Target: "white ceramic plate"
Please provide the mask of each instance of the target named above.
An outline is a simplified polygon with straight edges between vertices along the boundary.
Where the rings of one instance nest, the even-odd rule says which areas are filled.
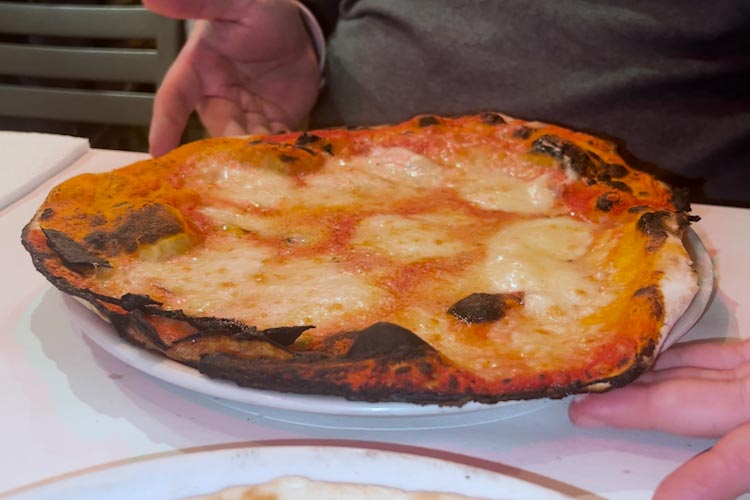
[[[99,346],[113,356],[143,372],[170,383],[204,394],[238,410],[282,420],[317,426],[332,427],[373,428],[373,418],[393,417],[384,422],[384,427],[398,428],[395,417],[441,417],[440,419],[424,418],[417,422],[413,419],[407,424],[409,428],[429,428],[484,423],[515,417],[546,407],[555,401],[545,399],[522,401],[507,401],[489,405],[471,402],[459,407],[402,403],[377,403],[350,401],[340,397],[292,394],[240,387],[232,382],[208,378],[194,369],[168,359],[159,354],[135,347],[123,341],[110,324],[102,320],[74,299],[63,295],[75,326]],[[698,236],[691,230],[688,236],[688,245],[698,272],[700,289],[689,308],[664,341],[664,346],[670,345],[686,334],[703,313],[709,303],[713,287],[713,270],[711,260]],[[308,414],[336,417],[337,421],[333,423],[307,418]],[[367,422],[344,421],[345,417],[365,417]],[[299,421],[292,416],[301,413],[307,415]],[[269,409],[277,412],[271,415],[263,409]],[[444,417],[453,417],[452,421]]]
[[[356,447],[332,446],[299,446],[281,445],[220,449],[164,455],[90,470],[41,483],[10,494],[5,500],[56,500],[60,499],[93,500],[167,500],[214,492],[230,486],[264,482],[280,476],[301,476],[318,480],[377,484],[411,490],[441,491],[494,499],[514,498],[561,499],[580,493],[574,488],[540,476],[532,479],[533,474],[497,464],[490,470],[453,461],[429,457],[425,455]]]
[[[687,310],[676,323],[662,344],[661,349],[663,351],[676,342],[688,332],[697,322],[709,306],[714,289],[715,281],[713,263],[707,250],[697,234],[690,228],[687,234],[686,247],[693,261],[693,265],[697,274],[699,290]]]

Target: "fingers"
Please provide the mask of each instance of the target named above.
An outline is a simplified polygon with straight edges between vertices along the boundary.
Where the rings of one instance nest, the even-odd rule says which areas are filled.
[[[725,369],[735,368],[742,363],[750,361],[750,340],[738,340],[700,341],[674,345],[660,354],[654,366],[654,370],[659,370],[671,368],[678,366],[689,366],[706,368]]]
[[[237,13],[245,14],[249,6],[248,1],[226,0],[143,0],[143,5],[150,10],[158,14],[179,19],[217,19],[230,16]]]
[[[750,430],[750,422],[730,432],[716,443],[714,447],[690,460],[667,477],[656,490],[653,500],[728,500],[737,498],[750,490]]]
[[[175,148],[179,143],[180,138],[191,113],[201,98],[202,90],[202,83],[194,71],[191,62],[192,47],[189,42],[178,56],[166,74],[157,92],[154,102],[152,119],[149,134],[150,153],[154,156],[159,156]]]
[[[638,383],[643,384],[653,384],[669,380],[684,379],[718,380],[730,380],[742,378],[750,376],[750,363],[744,363],[732,369],[716,369],[693,367],[678,367],[647,372],[641,375],[638,379]]]
[[[248,127],[242,110],[234,103],[228,99],[216,97],[203,98],[197,109],[199,115],[204,126],[210,135],[215,137],[220,136],[230,136],[243,135],[247,133]]]
[[[571,403],[568,414],[575,425],[587,427],[611,426],[623,428],[651,429],[688,436],[717,437],[750,420],[750,377],[723,380],[677,379],[648,384],[638,383],[603,394],[593,394]]]

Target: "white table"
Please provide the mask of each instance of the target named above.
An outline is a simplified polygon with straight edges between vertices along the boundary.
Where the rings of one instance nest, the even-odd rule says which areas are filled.
[[[0,381],[2,385],[0,417],[0,493],[82,469],[141,458],[152,454],[214,446],[286,440],[318,443],[347,440],[390,448],[419,447],[427,455],[460,454],[482,465],[497,462],[515,468],[519,477],[541,476],[612,499],[649,499],[660,480],[688,458],[712,445],[712,441],[643,431],[575,428],[567,421],[567,400],[553,402],[527,415],[489,423],[444,429],[406,430],[361,430],[322,428],[277,421],[235,410],[208,397],[150,377],[107,354],[71,326],[63,299],[34,268],[20,241],[20,232],[50,188],[60,180],[81,172],[107,170],[146,157],[137,153],[91,150],[61,173],[0,212],[2,251],[0,255],[2,311],[0,318]],[[685,339],[709,337],[750,337],[750,210],[700,205],[693,209],[703,220],[693,227],[712,254],[720,284],[709,310]]]

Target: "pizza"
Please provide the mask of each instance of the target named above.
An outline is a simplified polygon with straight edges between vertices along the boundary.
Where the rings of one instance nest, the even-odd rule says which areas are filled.
[[[356,499],[363,500],[480,500],[476,498],[454,493],[425,491],[412,491],[387,486],[363,483],[336,482],[310,479],[302,476],[282,476],[259,484],[232,486],[213,493],[191,497],[187,500],[305,500],[309,499],[324,500]]]
[[[340,128],[262,136],[205,139],[182,146],[163,157],[142,161],[110,172],[77,176],[54,187],[22,233],[22,240],[37,269],[57,288],[83,301],[114,326],[122,339],[197,369],[205,375],[257,389],[344,397],[353,400],[449,405],[549,397],[609,389],[629,383],[651,365],[667,333],[690,304],[698,285],[684,238],[693,218],[685,195],[625,161],[614,143],[559,126],[489,112],[455,117],[421,115],[399,124],[365,128]]]

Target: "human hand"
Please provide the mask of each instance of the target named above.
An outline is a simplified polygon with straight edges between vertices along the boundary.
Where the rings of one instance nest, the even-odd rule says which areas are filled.
[[[296,5],[291,0],[143,0],[144,5],[152,11],[166,16],[184,19],[198,19],[184,47],[168,71],[157,93],[149,137],[151,155],[160,156],[177,146],[190,114],[195,108],[209,134],[217,136],[276,132],[301,126],[316,100],[320,76],[316,55]]]
[[[713,342],[707,341],[674,345],[660,355],[652,371],[645,373],[631,385],[603,394],[592,394],[571,403],[568,414],[575,425],[587,427],[610,426],[624,428],[653,429],[681,435],[719,438],[715,446],[685,463],[662,481],[654,495],[655,500],[677,499],[682,500],[734,499],[750,490],[750,340],[743,341]]]

